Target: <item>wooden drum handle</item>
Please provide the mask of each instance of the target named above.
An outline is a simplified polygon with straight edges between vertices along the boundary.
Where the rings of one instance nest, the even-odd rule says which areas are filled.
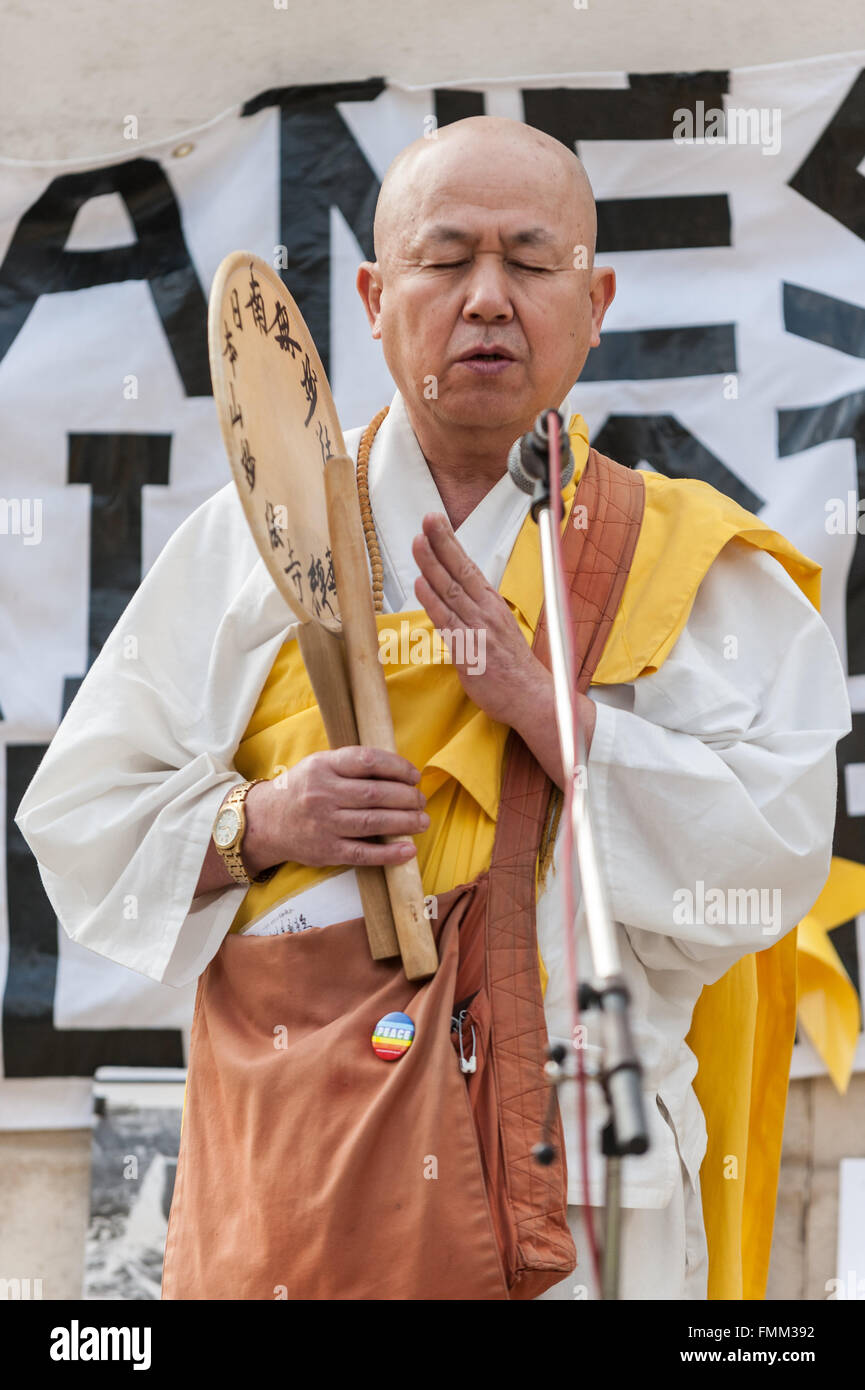
[[[334,456],[326,463],[325,474],[329,532],[354,709],[361,744],[397,752],[384,672],[379,657],[378,636],[353,461],[345,455]],[[416,858],[384,869],[404,969],[408,980],[422,980],[436,973],[438,961],[432,927],[424,912],[424,893]],[[384,837],[390,841],[409,837]]]
[[[343,638],[314,622],[300,624],[298,639],[305,666],[319,706],[331,749],[359,743],[346,668]],[[362,866],[355,869],[371,955],[376,960],[392,958],[400,954],[385,876],[380,866]]]

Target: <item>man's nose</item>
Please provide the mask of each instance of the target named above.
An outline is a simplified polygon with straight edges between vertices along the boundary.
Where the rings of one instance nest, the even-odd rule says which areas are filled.
[[[477,256],[472,266],[464,304],[463,316],[470,320],[505,321],[514,316],[506,270],[498,255]]]

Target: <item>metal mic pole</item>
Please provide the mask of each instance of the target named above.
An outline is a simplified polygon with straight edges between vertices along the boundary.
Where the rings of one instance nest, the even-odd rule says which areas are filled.
[[[606,1228],[602,1262],[601,1297],[608,1300],[619,1297],[621,1158],[627,1154],[644,1154],[649,1146],[641,1082],[642,1070],[634,1048],[630,1025],[630,997],[622,973],[618,944],[608,907],[592,829],[587,758],[582,722],[575,719],[575,697],[570,674],[573,670],[572,616],[568,591],[560,564],[557,532],[562,506],[560,494],[553,505],[550,489],[550,435],[558,435],[571,463],[562,484],[572,477],[573,463],[564,424],[558,410],[539,415],[534,430],[512,446],[508,468],[516,485],[533,496],[531,512],[539,528],[545,600],[560,747],[566,784],[571,786],[572,829],[576,847],[594,977],[592,982],[579,985],[579,1009],[600,1009],[602,1059],[599,1077],[608,1105],[608,1121],[602,1133],[602,1148],[606,1161]],[[559,426],[548,431],[548,416],[555,415]],[[568,922],[567,932],[575,931],[575,922]]]

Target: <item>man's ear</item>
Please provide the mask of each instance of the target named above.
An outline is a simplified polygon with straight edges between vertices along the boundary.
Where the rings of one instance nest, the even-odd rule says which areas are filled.
[[[600,331],[606,313],[615,296],[616,288],[616,275],[612,267],[594,267],[591,274],[590,293],[592,304],[592,335],[590,341],[590,347],[597,347],[600,343]]]
[[[356,286],[365,308],[372,331],[372,337],[376,339],[381,337],[381,310],[382,278],[379,264],[366,261],[359,266],[356,281]]]

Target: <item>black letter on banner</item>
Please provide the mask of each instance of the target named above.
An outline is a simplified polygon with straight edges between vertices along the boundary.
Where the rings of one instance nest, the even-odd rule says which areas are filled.
[[[42,745],[8,745],[7,750],[6,845],[9,927],[9,961],[3,1009],[3,1044],[4,1074],[8,1078],[78,1076],[91,1076],[102,1065],[170,1067],[183,1067],[182,1037],[179,1030],[135,1028],[97,1029],[55,1029],[53,1017],[58,955],[58,923],[53,909],[46,898],[35,860],[12,818],[46,750]]]
[[[7,746],[6,846],[10,947],[3,1015],[4,1070],[7,1077],[91,1075],[99,1065],[183,1066],[181,1033],[174,1029],[55,1029],[53,1020],[58,948],[58,925],[54,911],[44,892],[36,862],[12,818],[46,749],[41,745]],[[168,483],[170,435],[70,435],[68,482],[92,485],[88,661],[90,665],[131,598],[141,579],[141,485]],[[63,713],[82,680],[66,678]]]
[[[482,92],[460,89],[442,88],[433,91],[437,127],[442,127],[453,122],[473,116],[485,114],[485,98]]]
[[[849,229],[858,237],[865,240],[865,186],[858,170],[865,154],[865,71],[858,74],[848,94],[815,144],[789,182],[790,187]]]
[[[865,151],[865,71],[860,71],[834,115],[790,181],[790,187],[860,238],[865,242],[865,183],[859,170]],[[865,537],[859,529],[858,504],[865,500],[865,392],[856,392],[819,406],[779,412],[779,454],[789,456],[829,440],[853,439],[856,459],[857,533],[847,581],[846,608],[847,663],[849,675],[865,675]],[[858,358],[865,358],[865,312],[861,307],[803,287],[784,284],[785,328],[800,336]],[[865,712],[853,711],[851,732],[838,745],[838,804],[833,853],[860,863],[865,862],[861,817],[849,815],[846,768],[865,765]],[[855,982],[857,975],[848,957],[855,942],[855,923],[845,923],[833,933],[833,940]]]
[[[757,513],[765,504],[765,500],[755,493],[672,415],[610,415],[592,443],[598,451],[629,467],[635,468],[643,459],[655,470],[671,478],[697,478],[711,485],[751,512]]]
[[[673,140],[676,111],[693,109],[697,100],[703,100],[705,108],[723,109],[723,98],[730,85],[727,71],[682,74],[629,74],[627,88],[525,89],[522,94],[526,122],[552,135],[572,150],[582,141],[606,141]],[[605,253],[629,250],[660,250],[730,245],[730,218],[728,202],[725,194],[604,200],[598,202],[598,250]]]
[[[784,457],[807,450],[830,440],[851,439],[855,444],[857,502],[865,501],[865,391],[859,391],[822,405],[778,411],[779,456]],[[865,359],[865,310],[860,306],[784,282],[783,288],[784,324],[787,331],[805,339],[833,348],[847,355]],[[865,536],[858,526],[847,584],[847,655],[849,675],[865,675]],[[865,516],[860,523],[865,527]]]
[[[280,239],[286,250],[286,267],[280,267],[281,278],[296,301],[312,335],[326,372],[330,372],[330,208],[338,208],[359,244],[364,259],[374,260],[373,221],[380,182],[339,111],[336,104],[374,100],[384,89],[384,80],[376,78],[354,83],[301,86],[268,90],[245,105],[241,115],[248,116],[269,105],[280,107]]]
[[[865,391],[860,391],[817,406],[778,411],[779,456],[784,457],[799,453],[831,440],[852,439],[855,446],[858,500],[865,498]],[[847,654],[849,675],[865,675],[865,536],[857,529],[855,546],[848,576],[847,593]]]
[[[865,497],[865,392],[857,392],[817,407],[779,411],[779,456],[790,456],[830,440],[849,439],[854,440],[859,500]],[[865,766],[865,711],[853,712],[851,731],[837,744],[838,802],[832,854],[860,863],[865,862],[861,813],[851,814],[848,804],[846,768]],[[846,620],[848,673],[861,676],[865,671],[865,537],[858,529],[847,581]],[[861,985],[856,939],[855,922],[839,924],[832,934],[833,943],[841,954],[854,982]]]
[[[631,74],[625,89],[527,89],[522,92],[526,121],[556,138],[573,151],[581,141],[673,140],[677,111],[693,110],[698,99],[708,108],[723,110],[723,98],[730,85],[726,71],[685,74]],[[736,353],[732,323],[605,333],[601,346],[590,354],[580,379],[584,382],[636,380],[736,373]],[[663,250],[730,245],[730,213],[726,194],[600,200],[597,204],[599,253],[639,250]]]
[[[0,362],[4,358],[40,295],[73,291],[130,280],[147,280],[187,396],[212,395],[207,350],[207,304],[184,238],[180,212],[165,173],[155,160],[141,158],[96,170],[59,175],[19,221],[0,271]],[[123,200],[139,240],[134,245],[82,251],[64,249],[78,210],[91,199],[116,192]]]
[[[659,380],[710,375],[727,375],[736,373],[735,324],[706,325],[615,331],[604,330],[599,346],[591,350],[579,379],[581,383]]]
[[[789,182],[790,187],[865,241],[865,186],[859,167],[865,154],[865,72],[859,72],[837,111]],[[787,456],[831,439],[852,438],[855,444],[858,503],[865,499],[865,393],[858,392],[814,408],[779,412],[779,453]],[[788,331],[858,358],[865,358],[865,313],[860,307],[802,287],[784,284],[785,327]],[[865,862],[861,816],[851,816],[847,802],[846,768],[865,766],[865,712],[853,711],[851,733],[838,743],[838,807],[832,853],[860,863]],[[865,674],[865,538],[858,528],[847,583],[846,610],[847,663],[850,675]],[[861,963],[858,958],[855,920],[842,924],[832,932],[832,940],[853,980],[861,985]]]
[[[146,484],[167,486],[169,479],[170,435],[105,434],[69,435],[68,483],[91,485],[90,567],[88,642],[88,670],[106,639],[130,601],[141,581],[141,487]],[[68,676],[64,688],[63,715],[84,678]]]

